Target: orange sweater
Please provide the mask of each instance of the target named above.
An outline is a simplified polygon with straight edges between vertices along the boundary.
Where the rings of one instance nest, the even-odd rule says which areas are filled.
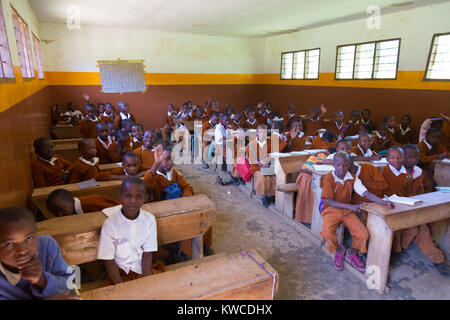
[[[441,143],[438,143],[432,147],[431,151],[427,146],[424,141],[423,139],[418,145],[418,146],[420,153],[419,158],[419,162],[422,164],[428,164],[436,160],[437,156],[447,151]]]
[[[87,122],[87,121],[83,119],[83,120],[80,121],[80,131],[84,138],[86,139],[90,138],[95,139],[97,136],[96,127],[99,122],[99,121],[94,122],[92,121]]]
[[[95,178],[96,178],[100,171],[99,166],[99,160],[95,165],[91,165],[87,164],[79,159],[73,163],[73,164],[69,171],[71,175],[69,183],[74,184],[72,183],[77,183],[89,180]]]
[[[267,162],[271,159],[267,156],[272,152],[271,149],[271,140],[272,139],[268,138],[265,145],[261,148],[257,142],[254,138],[249,144],[246,149],[246,155],[251,165],[251,169],[252,173],[254,173],[260,171],[260,168],[258,164],[255,163],[258,161]],[[251,162],[256,162],[252,164]]]
[[[120,205],[120,202],[111,198],[99,195],[87,195],[89,196],[85,196],[79,197],[80,202],[84,213],[98,212],[104,209]]]
[[[292,138],[290,134],[288,134],[288,139],[286,145],[288,145],[293,139],[292,144],[291,147],[288,148],[284,151],[287,153],[295,151],[302,151],[305,149],[306,137],[304,134],[301,138],[298,136],[294,136],[296,137]],[[282,150],[281,146],[280,149],[281,150]]]
[[[100,162],[100,164],[106,164],[111,163],[108,152],[108,148],[107,150],[104,145],[99,141],[98,137],[94,140],[96,145],[97,150],[96,157],[98,157]]]
[[[65,171],[69,170],[72,165],[71,163],[65,160],[59,155],[53,156],[57,159],[54,163],[54,166],[41,159],[34,160],[31,165],[31,169],[33,180],[34,188],[40,188],[53,186],[64,185],[64,177],[63,175]]]
[[[96,176],[96,180],[99,181],[109,181],[111,175],[123,176],[127,175],[126,174],[123,168],[124,167],[119,167],[110,171],[102,172],[101,172]],[[142,169],[144,168],[139,168],[138,173],[140,173],[148,170]]]
[[[247,119],[244,123],[244,128],[247,129],[257,129],[257,128],[260,123],[256,118],[253,123],[249,122],[251,121]]]
[[[378,168],[370,164],[361,164],[361,169],[358,177],[366,188],[373,194],[383,199],[383,191],[388,188],[388,184],[386,180]],[[355,193],[352,201],[356,204],[366,202],[364,203],[372,202],[367,199],[362,197]]]
[[[336,147],[337,143],[338,142],[328,142],[324,141],[319,135],[316,137],[315,137],[311,145],[310,144],[310,149],[328,149],[332,147]]]
[[[313,121],[312,119],[308,118],[303,120],[304,125],[306,132],[305,130],[305,135],[308,136],[316,136],[320,134],[317,131],[317,130],[326,128],[326,124],[324,122],[322,118],[317,119],[319,120]]]
[[[177,183],[182,191],[182,196],[185,197],[192,196],[194,193],[192,186],[186,181],[182,175],[178,173],[175,169],[172,169],[172,179],[169,181],[166,177],[159,174],[152,176],[151,172],[147,172],[144,177],[144,182],[146,183],[148,190],[153,196],[153,202],[165,200],[164,190],[171,184]]]
[[[133,152],[138,155],[139,159],[140,166],[144,169],[148,170],[151,169],[154,163],[154,152],[151,150],[143,148],[145,147],[141,147],[139,148],[134,150]]]
[[[330,172],[322,178],[321,187],[322,185],[322,198],[324,202],[323,206],[322,215],[324,215],[330,212],[337,211],[341,212],[341,210],[345,214],[351,213],[352,211],[346,209],[340,209],[333,207],[329,205],[327,199],[329,198],[341,203],[350,204],[352,200],[353,191],[355,179],[345,181],[344,185],[335,181],[332,173]]]

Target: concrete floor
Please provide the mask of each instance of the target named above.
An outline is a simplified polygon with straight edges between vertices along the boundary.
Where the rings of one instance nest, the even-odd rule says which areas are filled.
[[[390,289],[389,294],[381,295],[367,288],[365,284],[349,271],[336,271],[332,264],[332,259],[321,249],[291,226],[283,221],[270,210],[265,208],[257,198],[252,199],[239,188],[233,185],[227,186],[215,185],[217,173],[203,169],[199,166],[185,165],[176,167],[192,185],[196,194],[206,194],[216,205],[217,210],[216,221],[213,226],[214,242],[213,248],[216,253],[233,253],[249,249],[256,249],[279,274],[280,280],[278,292],[274,298],[281,300],[321,299],[450,299],[450,278],[445,278],[439,275],[433,264],[422,255],[414,243],[395,261],[391,261],[388,285]]]

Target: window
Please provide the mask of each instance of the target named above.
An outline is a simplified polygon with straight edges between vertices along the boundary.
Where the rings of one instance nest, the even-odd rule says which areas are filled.
[[[8,41],[6,32],[6,28],[3,14],[1,2],[0,3],[0,79],[5,78],[10,78],[15,79],[13,66],[12,64]]]
[[[425,80],[450,80],[450,33],[444,34],[434,34],[428,59],[427,67],[425,75]]]
[[[282,53],[281,64],[281,80],[302,79],[319,79],[319,73],[320,49],[312,49],[310,50],[305,50],[301,51],[291,52]]]
[[[335,79],[364,79],[368,80],[379,79],[396,79],[398,67],[398,62],[400,43],[400,39],[379,41],[357,44],[338,46],[337,53]]]
[[[15,34],[16,38],[17,48],[21,67],[22,77],[30,79],[31,78],[35,78],[34,68],[31,49],[31,44],[29,31],[28,27],[23,20],[13,8],[12,13],[14,29]]]
[[[44,79],[43,63],[42,58],[42,53],[39,40],[33,33],[33,41],[34,45],[35,59],[37,67],[38,75],[38,79]]]

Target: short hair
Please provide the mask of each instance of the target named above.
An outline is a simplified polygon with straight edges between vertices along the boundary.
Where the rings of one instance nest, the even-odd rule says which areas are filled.
[[[387,123],[390,118],[394,117],[394,115],[389,115],[385,117],[384,118],[384,122],[386,122]]]
[[[368,133],[360,133],[359,135],[359,139],[360,138],[364,136],[365,136],[369,137],[372,141],[372,136]]]
[[[426,132],[426,135],[427,137],[433,133],[437,133],[440,134],[440,130],[436,128],[432,127]]]
[[[290,126],[295,122],[299,122],[301,126],[303,126],[303,122],[302,119],[301,119],[297,117],[293,118],[291,121],[290,119],[289,126]]]
[[[359,111],[358,110],[354,110],[353,109],[352,114],[359,114]]]
[[[142,188],[142,190],[145,194],[147,190],[147,187],[144,181],[141,179],[137,177],[128,177],[128,178],[124,180],[121,186],[120,191],[121,194],[125,192],[125,188],[129,186],[127,185],[133,185],[131,184],[138,185]]]
[[[82,149],[88,142],[93,141],[94,141],[94,140],[90,138],[85,138],[87,139],[84,139],[78,142],[78,149]]]
[[[340,110],[338,111],[337,112],[336,110],[335,115],[340,114],[344,116],[344,112]]]
[[[135,127],[139,127],[143,130],[141,131],[144,131],[144,128],[142,124],[138,123],[133,123],[135,124],[132,124],[131,128]]]
[[[403,148],[405,154],[407,150],[414,150],[418,153],[416,154],[420,154],[420,151],[417,145],[413,144],[405,144],[403,147]]]
[[[388,128],[388,124],[385,122],[381,122],[380,124],[379,122],[378,129],[386,129]]]
[[[334,139],[335,135],[334,133],[330,131],[325,131],[327,132],[324,132],[322,136],[322,140],[329,142],[332,142]]]
[[[393,146],[389,148],[387,152],[387,156],[389,156],[390,152],[394,151],[395,150],[399,151],[402,155],[404,158],[404,153],[403,149],[399,146]]]
[[[351,163],[351,158],[349,154],[345,152],[337,152],[334,156],[333,161],[333,163],[336,159],[340,157],[343,158],[350,163]]]
[[[42,145],[48,141],[52,141],[49,139],[44,137],[40,137],[42,138],[39,138],[35,140],[34,139],[33,146],[35,150],[38,150],[41,146],[42,148]]]
[[[120,108],[122,108],[126,106],[126,103],[122,101],[118,102],[117,106]]]
[[[284,123],[281,121],[273,121],[272,123],[272,127],[273,129],[281,131],[284,130]]]
[[[128,131],[124,129],[121,129],[117,131],[117,135],[120,137],[129,137],[129,133]]]
[[[101,122],[100,122],[96,125],[96,129],[97,131],[101,130],[102,126],[103,127],[109,128],[108,127],[107,123]]]
[[[372,125],[368,124],[365,124],[361,125],[360,129],[363,128],[366,132],[370,133],[374,130],[373,129]]]
[[[122,157],[122,161],[125,162],[126,159],[129,158],[134,158],[138,160],[139,162],[139,156],[133,152],[129,152],[125,153]]]
[[[411,123],[412,118],[409,114],[405,114],[401,116],[403,117],[401,118],[406,117],[407,117]]]
[[[320,109],[318,108],[312,108],[311,110],[314,114],[319,115],[320,113]]]
[[[328,152],[331,154],[333,154],[337,152],[337,149],[334,147],[332,147],[328,149]]]
[[[349,147],[350,145],[350,144],[349,140],[345,139],[341,139],[343,140],[339,140],[337,143],[336,147],[336,151],[337,151],[337,147],[341,144],[344,143],[348,145]]]
[[[35,223],[35,219],[33,214],[27,209],[20,207],[8,207],[6,208],[0,209],[0,225],[4,225],[10,223],[22,221],[28,221],[34,225]]]
[[[91,103],[87,103],[85,106],[85,110],[87,108],[91,108],[95,109],[95,105]]]
[[[153,134],[151,135],[155,135],[155,131],[153,129],[149,129],[145,131],[144,134],[144,135],[148,133]]]
[[[371,114],[371,113],[370,109],[366,109],[368,108],[364,109],[361,111],[361,113],[368,112],[370,116]]]
[[[123,121],[122,119],[122,127],[129,123],[131,125],[135,124],[134,123],[132,120],[128,119],[124,119]]]
[[[68,201],[72,201],[74,198],[73,196],[68,190],[64,189],[57,189],[50,193],[51,194],[47,197],[46,204],[47,209],[54,213],[56,213],[57,212],[59,208],[57,207],[55,202],[58,200]]]
[[[105,106],[105,104],[101,102],[97,104],[99,105],[98,106],[102,105]]]

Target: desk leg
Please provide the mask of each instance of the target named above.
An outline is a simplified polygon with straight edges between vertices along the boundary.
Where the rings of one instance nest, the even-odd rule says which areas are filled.
[[[321,182],[322,177],[318,175],[314,174],[312,176],[312,182],[311,186],[313,190],[314,199],[313,203],[312,218],[312,222],[311,229],[312,233],[321,238],[320,232],[321,233],[322,232],[323,222],[323,218],[319,210],[322,195]]]
[[[382,217],[373,214],[369,214],[367,226],[370,236],[366,268],[366,275],[369,279],[373,279],[379,284],[378,288],[374,288],[381,294],[385,293],[389,268],[390,256],[393,238],[393,233]],[[377,274],[379,274],[379,279],[377,279]]]
[[[192,245],[192,259],[204,258],[203,257],[203,235],[200,236],[195,238],[194,237],[191,241]]]

